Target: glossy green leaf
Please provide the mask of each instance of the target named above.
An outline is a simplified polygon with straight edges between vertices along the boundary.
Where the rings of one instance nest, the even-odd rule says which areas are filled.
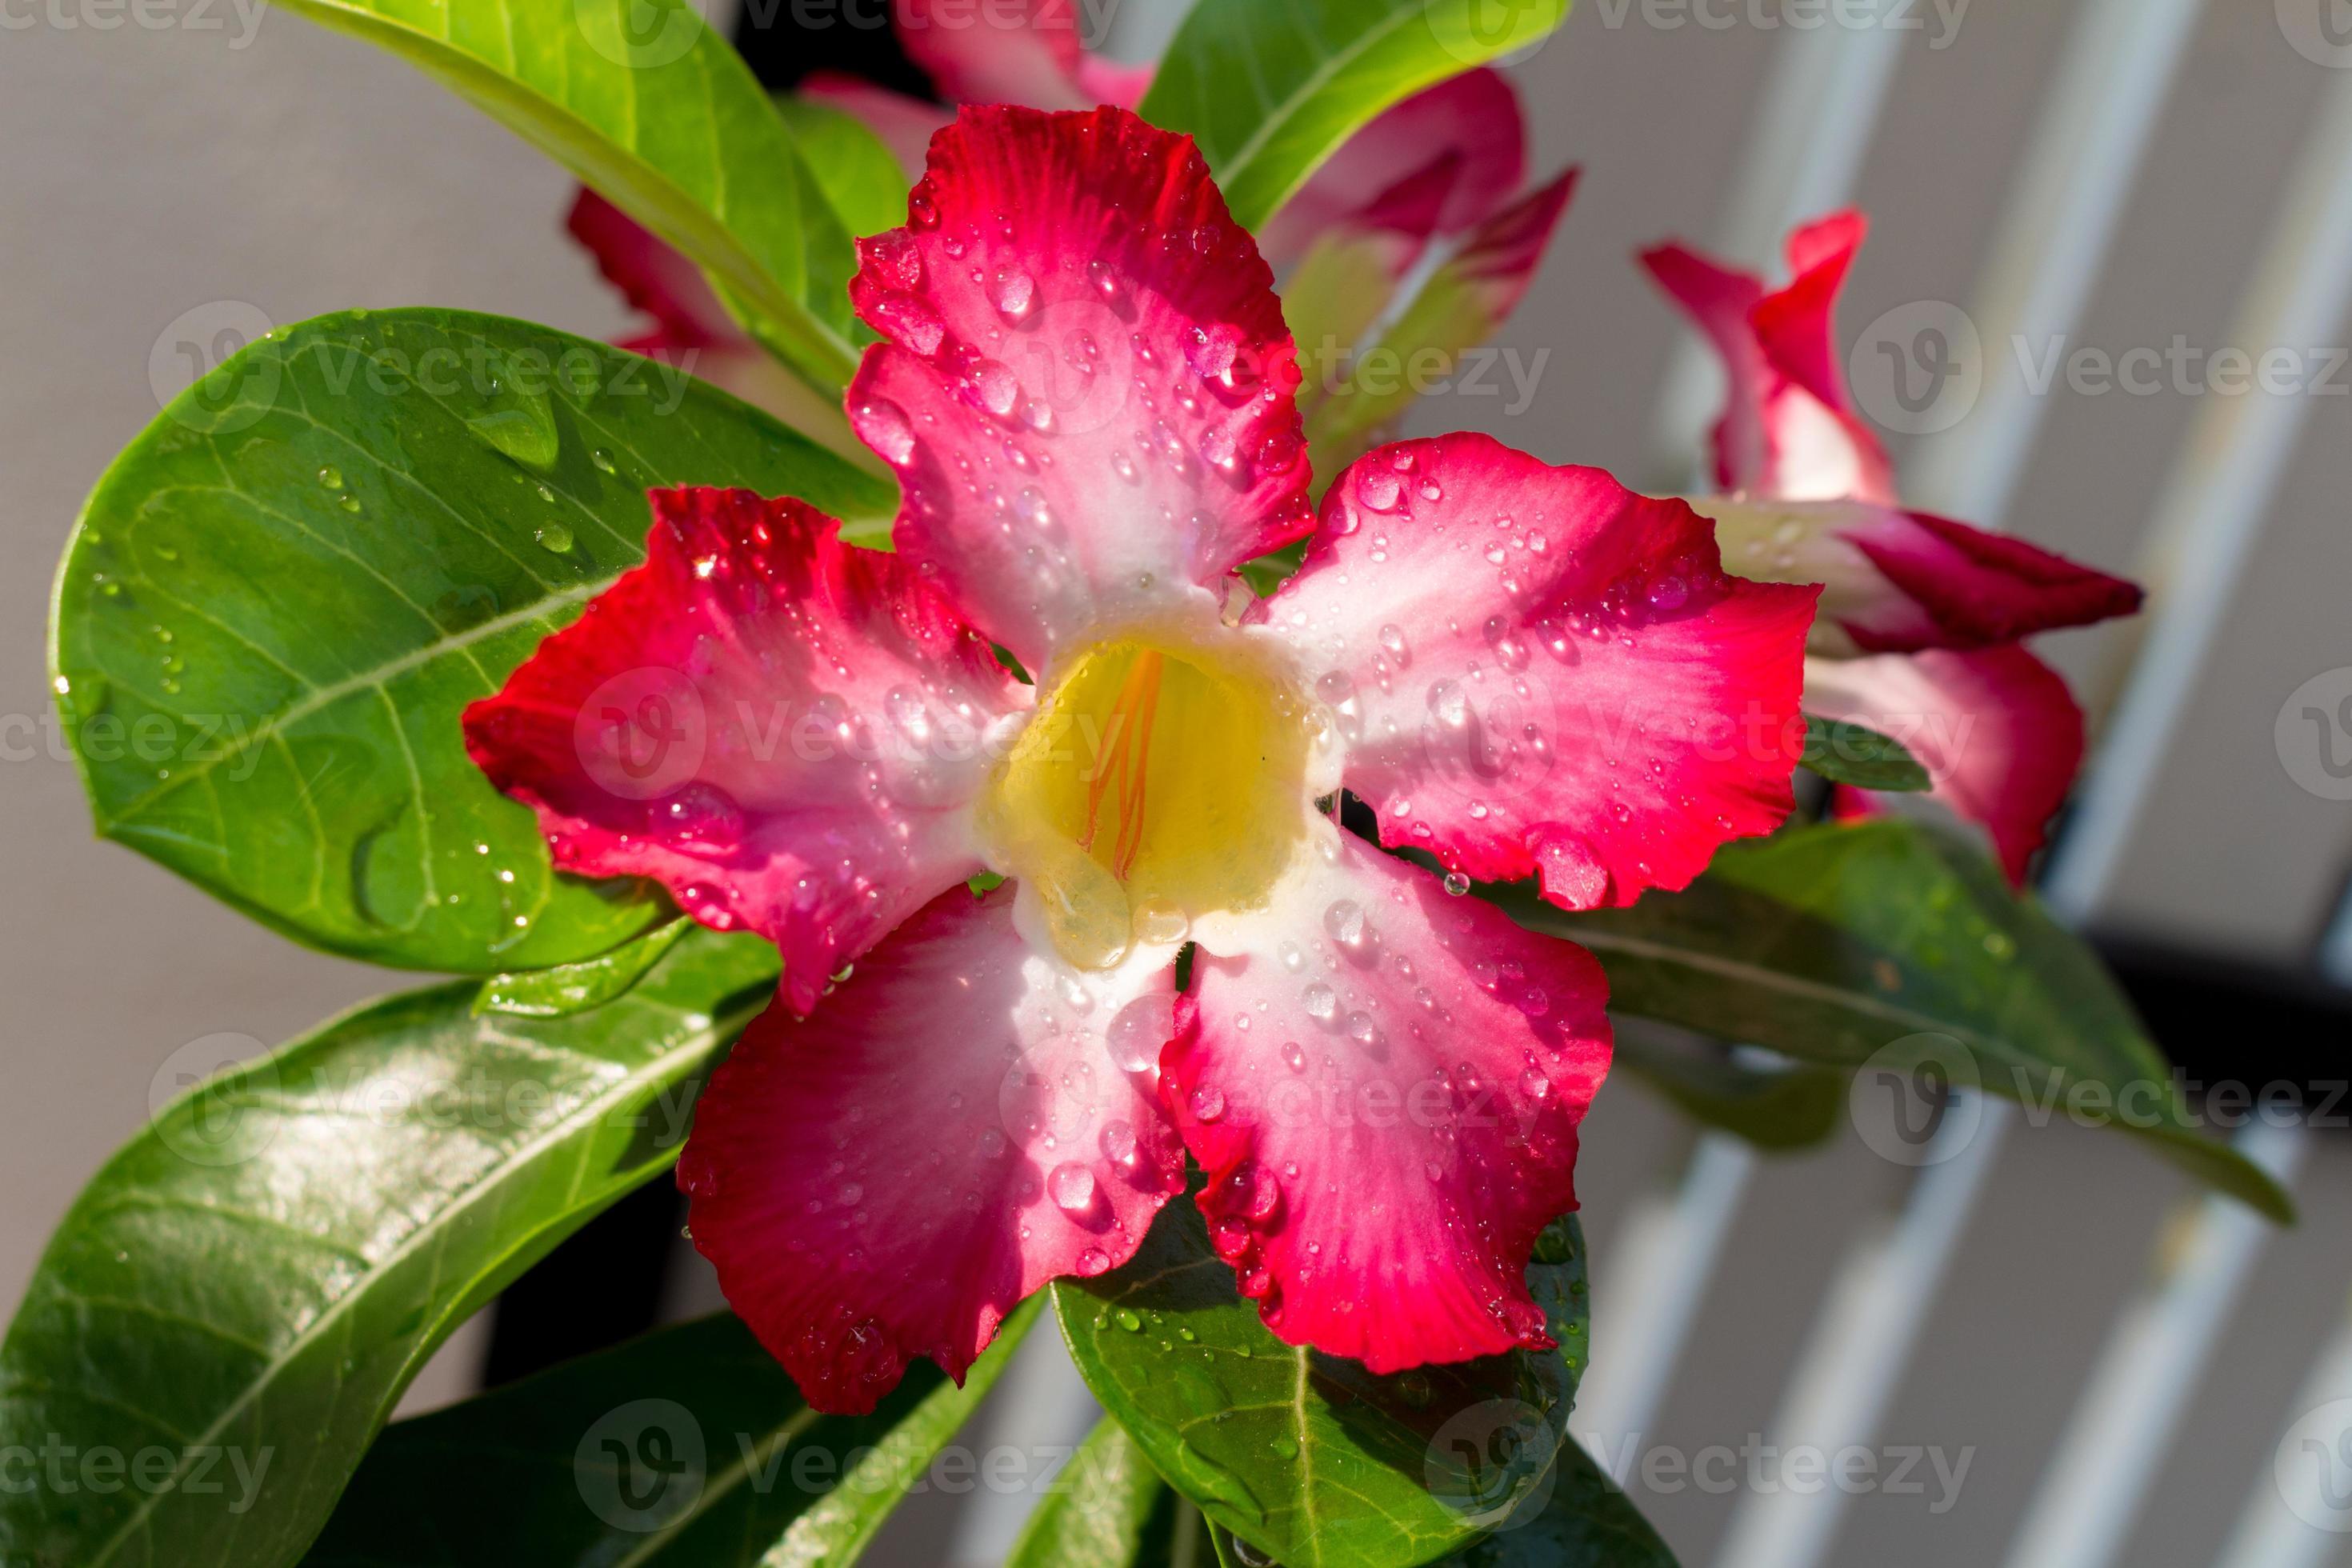
[[[1105,1417],[1078,1447],[1051,1489],[1041,1499],[1007,1559],[1003,1568],[1144,1568],[1189,1556],[1204,1561],[1210,1550],[1194,1515],[1189,1542],[1177,1542],[1179,1500],[1160,1479],[1140,1449],[1115,1421]]]
[[[1816,1066],[1783,1062],[1766,1068],[1739,1060],[1718,1042],[1673,1038],[1678,1033],[1643,1018],[1622,1015],[1615,1022],[1614,1064],[1699,1122],[1737,1135],[1763,1150],[1784,1152],[1814,1147],[1830,1139],[1846,1121],[1846,1075]]]
[[[753,331],[819,389],[836,395],[855,370],[855,353],[824,307],[812,310],[812,276],[804,248],[803,172],[789,132],[759,82],[730,44],[685,0],[288,0],[296,13],[385,48],[428,72],[558,161],[704,269]]]
[[[496,975],[484,983],[472,1005],[476,1014],[496,1013],[531,1017],[560,1017],[604,1005],[632,990],[682,937],[694,929],[694,921],[679,916],[601,956],[574,964]]]
[[[1034,1302],[1013,1313],[959,1390],[928,1361],[911,1364],[904,1380],[868,1416],[824,1415],[808,1408],[786,1372],[731,1313],[666,1329],[433,1414],[388,1427],[370,1452],[304,1563],[305,1568],[725,1568],[852,1563],[991,1388],[1038,1311]]]
[[[1932,781],[1927,770],[1900,742],[1859,724],[1807,715],[1801,765],[1808,770],[1835,782],[1872,790],[1914,792],[1930,789]]]
[[[2195,1176],[2281,1220],[2292,1218],[2293,1205],[2275,1182],[2234,1151],[2194,1129],[2167,1063],[2095,954],[2028,898],[2012,894],[1991,862],[1971,846],[1916,823],[1892,819],[1812,827],[1721,850],[1709,871],[1681,895],[1647,898],[1632,909],[1569,916],[1522,900],[1510,907],[1528,925],[1563,934],[1591,949],[1607,967],[1612,1007],[1850,1072],[1870,1062],[1907,1072],[1927,1053],[1947,1075],[2061,1117],[2081,1085],[2120,1111],[2105,1119],[2136,1133]]]
[[[1542,39],[1566,18],[1567,0],[1196,0],[1166,51],[1139,109],[1146,120],[1194,135],[1237,221],[1253,231],[1262,225],[1355,130],[1415,91]]]
[[[165,1105],[85,1188],[48,1245],[0,1352],[0,1447],[57,1442],[131,1458],[162,1455],[147,1480],[113,1489],[0,1488],[0,1562],[98,1567],[168,1563],[178,1568],[275,1568],[299,1556],[413,1374],[447,1333],[566,1235],[674,1161],[699,1081],[722,1047],[771,998],[777,959],[757,938],[695,934],[629,995],[592,1015],[543,1022],[471,1016],[474,984],[459,982],[377,1001]],[[215,1041],[195,1041],[197,1070]]]
[[[90,497],[56,584],[52,676],[100,833],[143,852],[290,937],[330,951],[392,965],[481,975],[595,957],[672,914],[639,883],[557,876],[529,811],[493,792],[465,754],[458,716],[643,555],[648,486],[720,483],[802,497],[839,516],[888,515],[895,492],[741,403],[669,367],[545,329],[469,313],[421,310],[322,317],[248,346],[177,399],[118,458]]]
[[[869,237],[905,224],[909,181],[896,156],[859,119],[834,106],[794,95],[779,96],[776,105],[790,127],[803,159],[850,237]]]
[[[1358,1363],[1281,1343],[1236,1289],[1231,1267],[1214,1255],[1197,1211],[1190,1203],[1169,1204],[1134,1259],[1096,1280],[1060,1279],[1052,1288],[1064,1334],[1090,1388],[1164,1478],[1221,1527],[1295,1568],[1393,1567],[1429,1561],[1466,1544],[1542,1484],[1559,1450],[1589,1336],[1581,1237],[1571,1216],[1547,1232],[1528,1279],[1562,1350],[1518,1353],[1379,1378]]]
[[[1444,1561],[1446,1568],[1677,1568],[1676,1559],[1631,1500],[1609,1479],[1581,1446],[1572,1441],[1563,1445],[1554,1469],[1549,1497],[1541,1510],[1517,1515],[1488,1537]]]

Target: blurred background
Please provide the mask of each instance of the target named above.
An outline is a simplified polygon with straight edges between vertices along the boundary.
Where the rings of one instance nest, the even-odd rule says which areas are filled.
[[[1676,236],[1767,268],[1788,221],[1853,202],[1874,220],[1841,314],[1847,343],[1924,320],[1965,321],[1979,337],[1983,388],[1948,429],[1891,439],[1911,503],[2008,530],[2153,586],[2138,629],[2060,634],[2039,646],[2111,720],[2050,873],[2052,901],[2113,956],[2160,1039],[2194,1081],[2300,1085],[2306,1114],[2246,1129],[2242,1146],[2292,1180],[2304,1223],[2273,1234],[2112,1134],[1988,1111],[1923,1165],[1882,1158],[1866,1106],[1822,1149],[1775,1159],[1700,1134],[1629,1077],[1612,1082],[1591,1117],[1580,1174],[1596,1283],[1595,1362],[1578,1426],[1688,1564],[2352,1564],[2352,1441],[2325,1428],[2309,1478],[2299,1416],[2352,1395],[2352,6],[2340,0],[1584,0],[1557,37],[1510,67],[1533,121],[1538,171],[1579,162],[1586,179],[1506,343],[1535,374],[1528,393],[1432,397],[1416,429],[1481,428],[1554,461],[1593,462],[1654,490],[1686,484],[1717,395],[1685,332],[1630,262],[1636,247]],[[273,1043],[401,979],[294,949],[126,850],[97,844],[47,705],[43,652],[47,583],[83,494],[158,405],[150,355],[190,310],[236,300],[281,324],[348,305],[449,304],[614,336],[628,316],[560,226],[573,187],[554,165],[396,60],[250,1],[180,10],[161,27],[121,11],[0,2],[0,868],[10,879],[0,981],[9,1008],[0,1131],[0,1308],[13,1308],[49,1230],[88,1175],[146,1115],[150,1084],[187,1042],[226,1032]],[[457,1336],[409,1396],[419,1410],[650,1323],[717,1306],[664,1188],[624,1205]],[[928,1497],[904,1511],[873,1562],[982,1564],[1009,1544],[1026,1499]],[[2066,374],[2063,355],[2171,350],[2294,353],[2295,387],[2231,397],[2166,368],[2136,387]],[[1049,1336],[1038,1336],[982,1418],[995,1441],[1071,1441],[1092,1411]],[[883,32],[797,29],[741,34],[761,74],[780,85],[813,66],[904,73]],[[1869,1449],[1881,1484],[1804,1493],[1696,1457],[1799,1443]],[[1108,8],[1112,54],[1150,58],[1181,16],[1181,0],[1124,0]]]

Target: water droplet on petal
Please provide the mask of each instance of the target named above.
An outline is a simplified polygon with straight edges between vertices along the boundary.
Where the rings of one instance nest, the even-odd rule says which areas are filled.
[[[1214,1086],[1203,1084],[1192,1091],[1189,1101],[1193,1116],[1202,1122],[1213,1122],[1224,1113],[1225,1099]]]
[[[1046,1184],[1049,1196],[1057,1207],[1069,1214],[1083,1214],[1094,1205],[1097,1190],[1096,1179],[1086,1167],[1075,1162],[1066,1162],[1055,1166],[1048,1175]]]
[[[1360,947],[1366,936],[1366,921],[1363,908],[1352,900],[1338,900],[1328,906],[1324,914],[1324,927],[1334,940],[1349,948]]]

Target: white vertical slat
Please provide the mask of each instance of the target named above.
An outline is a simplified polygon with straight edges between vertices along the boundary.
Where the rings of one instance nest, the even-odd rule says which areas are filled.
[[[1757,1161],[1752,1146],[1735,1136],[1710,1131],[1699,1137],[1677,1189],[1653,1188],[1628,1211],[1613,1240],[1608,1267],[1597,1275],[1593,1317],[1607,1354],[1593,1358],[1580,1391],[1572,1426],[1575,1435],[1604,1467],[1640,1448],[1664,1395]]]
[[[2306,392],[2274,396],[2257,388],[2239,397],[2208,394],[2164,492],[2140,573],[2153,589],[2150,616],[2139,632],[2139,658],[2095,757],[2074,820],[2058,848],[2049,883],[2053,903],[2080,914],[2096,908],[2129,847],[2136,823],[2228,613],[2292,458],[2313,398]],[[2337,74],[2283,195],[2277,219],[2227,342],[2256,355],[2273,346],[2305,351],[2336,340],[2352,300],[2352,71]],[[2352,956],[2352,930],[2345,931],[2347,956]]]
[[[1824,1299],[1771,1426],[1771,1439],[1784,1455],[1792,1446],[1811,1445],[1825,1453],[1871,1439],[1878,1428],[2013,1113],[2006,1102],[1986,1101],[1980,1116],[1948,1114],[1900,1215],[1864,1237],[1849,1250]],[[1719,1568],[1800,1568],[1824,1557],[1843,1520],[1843,1493],[1834,1487],[1808,1496],[1782,1487],[1743,1493],[1716,1561]],[[1948,1140],[1960,1143],[1957,1151],[1938,1146]]]
[[[1926,443],[1905,488],[1911,503],[1988,526],[2006,513],[2033,447],[2047,399],[2033,396],[2015,347],[2020,341],[2036,350],[2075,331],[2200,11],[2200,0],[2085,0],[2002,220],[1972,314],[1988,360],[1978,403],[1959,428],[1942,440]]]
[[[2159,1239],[2156,1276],[2118,1321],[2073,1412],[2011,1545],[2007,1568],[2107,1568],[2126,1543],[2138,1510],[2169,1448],[2206,1359],[2272,1231],[2270,1222],[2235,1199],[2210,1193],[2199,1198]],[[2299,1124],[2278,1126],[2257,1116],[2234,1140],[2240,1152],[2284,1184],[2290,1183],[2306,1150],[2308,1132]]]
[[[2336,1458],[2333,1444],[2323,1438],[2320,1454],[2288,1453],[2282,1465],[2272,1452],[2261,1455],[2247,1502],[2217,1562],[2217,1568],[2323,1568],[2352,1550],[2352,1535],[2322,1527],[2343,1520],[2342,1503],[2323,1492],[2323,1479],[2332,1475]],[[2295,1396],[2289,1421],[2335,1402],[2352,1401],[2352,1311],[2324,1348]]]
[[[1612,1346],[1580,1391],[1576,1431],[1598,1458],[1647,1430],[1664,1397],[1728,1229],[1750,1182],[1756,1159],[1744,1142],[1710,1132],[1699,1140],[1677,1183],[1649,1194],[1629,1212],[1614,1239],[1614,1262],[1602,1275],[1594,1311],[1596,1330]],[[1848,202],[1906,36],[1887,26],[1791,30],[1780,43],[1727,212],[1712,242],[1727,258],[1769,268],[1787,229]],[[1685,336],[1668,376],[1658,414],[1656,473],[1697,473],[1709,425],[1725,391],[1712,352],[1695,336]]]

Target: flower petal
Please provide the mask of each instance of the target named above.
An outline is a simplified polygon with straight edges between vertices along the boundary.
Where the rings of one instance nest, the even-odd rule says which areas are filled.
[[[1306,564],[1262,612],[1269,631],[1290,639],[1346,742],[1345,784],[1376,810],[1382,843],[1427,849],[1448,868],[1484,880],[1541,876],[1544,897],[1570,909],[1630,904],[1646,887],[1683,888],[1725,840],[1770,831],[1791,808],[1790,773],[1801,752],[1802,651],[1818,590],[1726,577],[1707,523],[1681,502],[1638,497],[1597,468],[1553,468],[1483,436],[1465,434],[1376,448],[1333,482]]]
[[[1835,347],[1833,307],[1848,269],[1867,229],[1862,215],[1849,211],[1795,230],[1786,246],[1792,279],[1784,289],[1767,294],[1759,279],[1675,244],[1643,253],[1643,266],[1710,339],[1725,363],[1729,384],[1726,410],[1716,430],[1717,483],[1732,491],[1790,500],[1857,499],[1892,504],[1895,498],[1891,464],[1874,433],[1853,410]]]
[[[590,254],[605,280],[619,290],[631,307],[653,318],[653,329],[619,342],[618,346],[638,354],[682,354],[688,351],[750,349],[751,342],[730,317],[697,266],[593,190],[581,187],[566,220],[566,229]]]
[[[910,226],[860,243],[863,263],[851,289],[861,315],[889,341],[869,348],[848,396],[853,426],[898,471],[904,495],[897,542],[1034,671],[1095,626],[1189,598],[1214,611],[1214,585],[1234,566],[1296,539],[1309,527],[1307,460],[1293,395],[1300,377],[1268,272],[1248,234],[1234,224],[1191,139],[1159,131],[1120,110],[1055,115],[1002,106],[967,110],[932,142],[928,174],[909,196]]]
[[[1146,1072],[1122,1071],[1111,1054],[1172,1033],[1172,972],[1129,968],[1116,978],[1081,977],[1030,950],[1013,930],[1012,887],[978,898],[954,888],[908,920],[805,1019],[780,1002],[755,1021],[700,1099],[679,1170],[696,1246],[715,1264],[725,1297],[823,1412],[865,1413],[896,1384],[908,1359],[929,1355],[959,1381],[1018,1301],[1056,1276],[1101,1273],[1131,1257],[1161,1204],[1183,1187],[1182,1153]]]
[[[2143,596],[2137,586],[2011,536],[1991,533],[1945,518],[1862,502],[1701,500],[1695,507],[1714,520],[1727,569],[1756,580],[1823,583],[1822,616],[1813,633],[1817,652],[1841,654],[1991,646],[2057,627],[2084,625],[2136,611]]]
[[[2044,841],[2046,826],[2066,799],[2083,756],[2084,730],[2080,711],[2061,677],[2017,644],[1965,651],[1937,650],[1853,659],[1814,658],[1808,663],[1805,708],[1821,717],[1862,723],[1904,742],[1935,781],[1930,797],[1987,829],[2011,881],[2022,886],[2032,858]]]
[[[464,719],[468,752],[498,788],[534,807],[560,868],[587,875],[653,877],[697,920],[720,930],[748,927],[775,942],[784,955],[786,996],[805,1009],[834,973],[929,898],[978,871],[965,810],[986,773],[986,730],[1029,700],[958,612],[895,556],[842,544],[835,521],[794,500],[766,501],[746,490],[655,490],[647,558],[541,646],[496,695],[469,706]]]
[[[1019,104],[1044,110],[1076,110],[1092,107],[1076,79],[1086,51],[1080,36],[1077,0],[994,0],[983,6],[955,0],[898,0],[891,9],[894,29],[908,58],[929,76],[942,96],[957,102]]]
[[[1524,116],[1515,89],[1503,74],[1484,66],[1437,83],[1391,107],[1351,135],[1265,225],[1260,246],[1279,267],[1304,254],[1316,240],[1337,227],[1392,227],[1414,239],[1469,229],[1489,217],[1518,189],[1527,170],[1527,138]],[[1412,176],[1449,162],[1454,168],[1444,200],[1424,212],[1383,200]]]
[[[952,112],[934,103],[911,97],[838,71],[815,71],[802,79],[796,90],[804,98],[838,109],[861,121],[887,147],[904,169],[909,181],[921,175],[928,143],[934,133],[953,121]]]
[[[1521,930],[1487,903],[1444,895],[1433,877],[1330,828],[1338,851],[1284,908],[1283,935],[1247,953],[1196,957],[1190,1003],[1163,1059],[1163,1091],[1209,1184],[1197,1196],[1213,1239],[1279,1339],[1364,1362],[1377,1373],[1552,1343],[1523,1280],[1530,1247],[1546,1223],[1572,1207],[1576,1127],[1607,1070],[1612,1045],[1602,971],[1582,948]]]

